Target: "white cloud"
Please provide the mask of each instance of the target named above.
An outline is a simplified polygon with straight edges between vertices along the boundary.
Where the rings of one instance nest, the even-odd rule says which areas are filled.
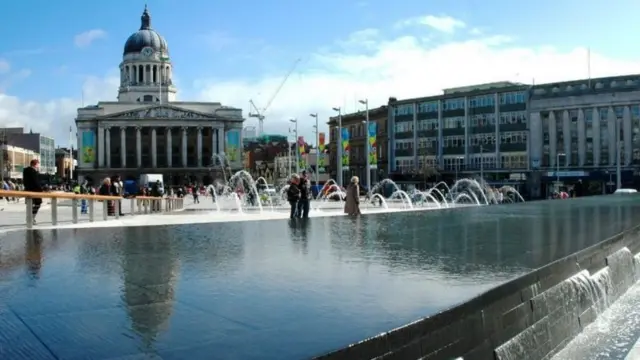
[[[466,24],[462,21],[449,16],[441,16],[427,15],[424,16],[412,18],[398,22],[396,26],[400,28],[411,26],[422,25],[430,27],[438,31],[445,33],[452,33],[458,29],[465,28]]]
[[[544,45],[534,48],[521,45],[507,35],[489,35],[489,30],[483,29],[483,35],[447,42],[428,41],[423,38],[428,35],[403,32],[392,38],[384,38],[385,30],[369,29],[345,35],[344,40],[329,44],[309,56],[290,77],[266,114],[265,130],[269,132],[287,133],[289,117],[298,117],[300,134],[311,140],[313,120],[308,114],[318,112],[323,125],[335,113],[330,109],[340,105],[347,113],[363,107],[356,100],[368,97],[371,108],[386,104],[389,97],[408,98],[440,94],[443,88],[507,80],[540,83],[585,78],[587,74],[586,48],[560,49]],[[254,99],[259,106],[263,107],[282,81],[291,63],[287,62],[282,64],[277,72],[244,78],[199,79],[193,82],[183,80],[178,84],[182,100],[219,101],[226,105],[242,107],[247,115],[249,99]],[[34,130],[52,132],[58,140],[66,141],[68,125],[73,123],[80,100],[80,93],[72,99],[53,99],[42,104],[5,95],[0,89],[0,124],[33,124]],[[591,49],[591,73],[593,77],[640,73],[640,61],[616,59]],[[89,104],[98,100],[114,100],[117,93],[118,79],[115,71],[107,76],[87,79],[85,83],[85,103]],[[185,64],[177,65],[174,71],[179,76]],[[247,119],[246,125],[256,125],[256,119]]]
[[[0,74],[4,74],[9,72],[11,68],[11,66],[9,62],[7,60],[0,58]]]
[[[74,37],[74,42],[76,46],[82,48],[90,46],[93,42],[97,40],[106,38],[107,34],[104,30],[100,29],[93,29],[79,34]]]

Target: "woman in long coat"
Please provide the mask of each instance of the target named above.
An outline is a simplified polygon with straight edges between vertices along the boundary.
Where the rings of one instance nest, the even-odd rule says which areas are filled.
[[[356,216],[361,214],[359,206],[359,191],[360,193],[359,184],[359,179],[357,176],[353,176],[351,182],[347,188],[344,210],[345,214]]]

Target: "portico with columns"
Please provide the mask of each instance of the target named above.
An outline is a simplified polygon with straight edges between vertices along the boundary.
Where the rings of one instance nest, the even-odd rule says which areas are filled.
[[[78,109],[76,123],[78,130],[78,147],[83,153],[79,160],[78,169],[79,177],[89,177],[97,184],[103,177],[116,175],[137,180],[141,174],[163,174],[167,184],[204,183],[212,181],[216,173],[215,169],[223,166],[233,171],[242,169],[242,152],[235,149],[233,158],[225,155],[229,144],[225,144],[229,132],[238,132],[239,136],[230,136],[242,145],[241,132],[243,121],[242,110],[215,102],[192,102],[176,101],[177,88],[172,83],[172,65],[166,40],[152,29],[149,11],[146,7],[141,18],[141,29],[129,37],[124,48],[123,60],[120,65],[121,83],[118,92],[118,101],[104,102]],[[225,159],[224,165],[215,159]]]

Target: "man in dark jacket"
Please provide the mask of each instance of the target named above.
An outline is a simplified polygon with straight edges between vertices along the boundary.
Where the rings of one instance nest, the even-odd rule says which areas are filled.
[[[290,182],[289,186],[287,190],[287,199],[291,207],[290,214],[291,219],[297,217],[298,207],[298,203],[300,199],[300,190],[298,186],[300,180],[298,176],[294,175]]]
[[[27,192],[41,192],[43,191],[39,181],[39,160],[35,159],[30,161],[30,166],[23,169],[23,178],[24,190]],[[42,198],[32,198],[33,205],[32,206],[33,221],[34,225],[36,222],[35,218],[39,210],[42,203]]]
[[[297,213],[298,217],[303,218],[308,218],[309,214],[310,206],[311,186],[307,174],[306,170],[303,170],[300,179],[298,186],[300,190],[300,199],[298,202],[298,208]]]

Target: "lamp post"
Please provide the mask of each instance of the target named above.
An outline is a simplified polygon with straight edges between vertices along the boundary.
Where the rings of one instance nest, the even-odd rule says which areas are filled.
[[[365,105],[365,133],[366,137],[365,142],[365,147],[366,169],[366,178],[367,194],[371,189],[371,177],[370,164],[369,155],[370,151],[369,147],[370,147],[368,138],[369,124],[369,117],[368,98],[363,100],[358,100],[361,104]]]
[[[316,153],[315,160],[316,164],[315,166],[316,186],[320,185],[319,184],[319,139],[318,118],[318,113],[314,113],[309,115],[312,116],[310,117],[315,118],[315,123],[314,127],[316,138]]]
[[[342,115],[340,107],[335,107],[332,109],[338,113],[338,128],[336,141],[337,149],[337,178],[338,186],[343,186],[342,158]]]
[[[289,141],[289,139],[291,135],[293,132],[291,128],[289,128],[288,133],[287,141],[288,145],[288,170],[287,179],[292,173],[292,159],[293,153],[292,155],[291,145],[292,145]],[[293,144],[295,147],[295,137],[294,140]]]
[[[298,138],[298,124],[297,119],[293,118],[289,120],[291,123],[295,124],[294,129],[294,142],[296,150],[296,173],[300,173],[299,162],[300,164],[299,157],[300,156],[299,149],[299,145],[297,144]]]

